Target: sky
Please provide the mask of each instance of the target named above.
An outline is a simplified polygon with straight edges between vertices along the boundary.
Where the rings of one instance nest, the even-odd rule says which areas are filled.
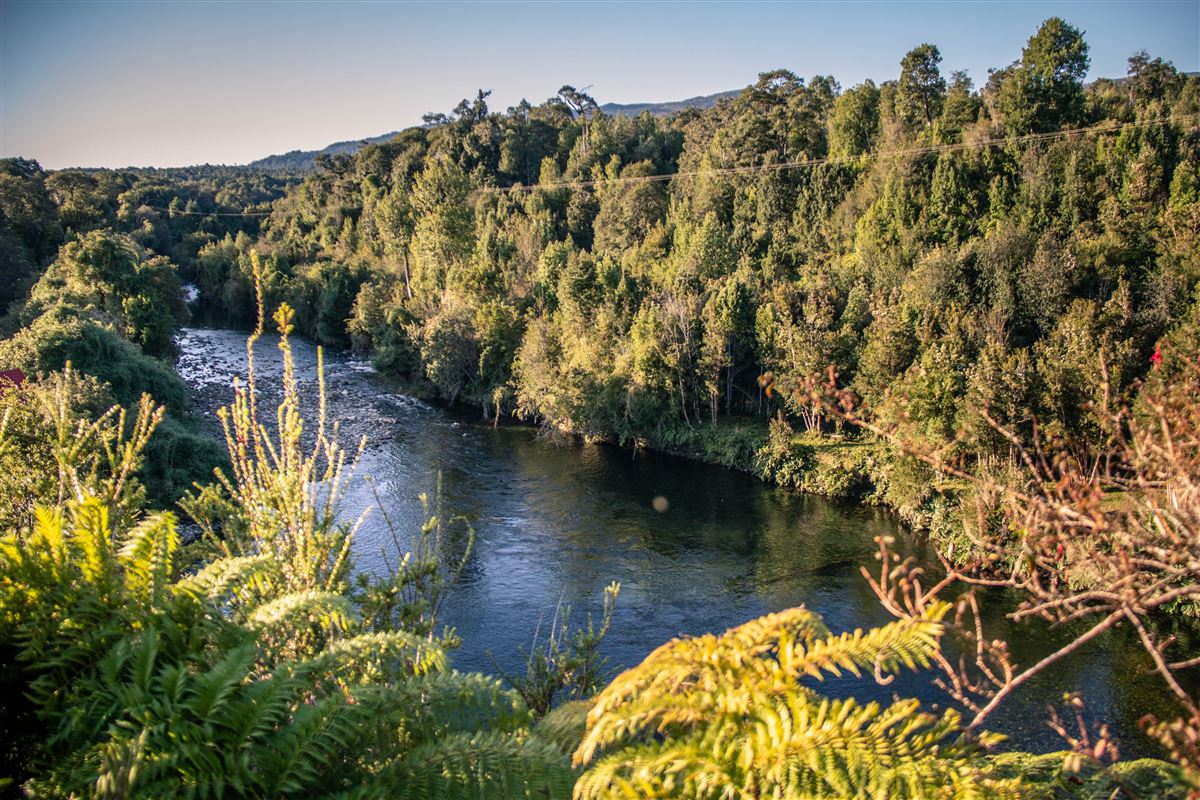
[[[296,149],[315,150],[340,140],[378,135],[419,123],[427,111],[447,111],[480,88],[492,90],[489,106],[500,111],[525,99],[537,104],[566,84],[585,87],[600,103],[674,100],[744,87],[763,71],[784,67],[800,75],[832,74],[845,89],[870,77],[877,82],[897,77],[904,52],[925,41],[941,48],[943,74],[964,68],[979,86],[989,71],[1016,61],[1026,40],[1046,17],[1059,16],[1083,31],[1091,49],[1091,78],[1124,76],[1129,56],[1142,48],[1186,71],[1200,71],[1200,0],[1145,0],[1141,2],[655,2],[329,2],[0,0],[0,155],[34,158],[48,168],[237,164]]]

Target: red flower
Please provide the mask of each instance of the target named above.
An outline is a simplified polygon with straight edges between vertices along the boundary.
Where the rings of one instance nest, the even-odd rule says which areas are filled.
[[[1157,347],[1156,349],[1150,358],[1150,362],[1153,367],[1157,368],[1161,364],[1162,360],[1161,349]]]

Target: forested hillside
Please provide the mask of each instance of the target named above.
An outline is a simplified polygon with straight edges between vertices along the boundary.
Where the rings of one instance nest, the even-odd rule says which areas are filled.
[[[8,311],[0,319],[0,370],[19,369],[30,378],[61,371],[67,362],[87,379],[72,384],[74,412],[82,418],[97,418],[114,402],[133,408],[145,392],[169,412],[146,450],[141,474],[155,504],[172,502],[197,479],[206,480],[223,457],[216,443],[197,435],[188,402],[188,389],[172,369],[177,329],[189,319],[179,272],[191,270],[197,250],[228,235],[247,242],[258,233],[258,223],[292,179],[207,166],[176,170],[72,170],[48,172],[29,159],[0,160],[0,307]],[[59,423],[48,408],[25,420],[45,433]],[[14,518],[8,509],[0,512],[6,522],[28,521],[29,506],[24,500]],[[35,456],[19,448],[0,458],[21,465]],[[0,483],[26,481],[25,467],[5,471]],[[41,475],[35,482],[44,486],[51,476]]]
[[[0,159],[0,263],[4,268],[4,279],[0,284],[0,310],[21,298],[65,241],[93,230],[109,229],[130,235],[138,244],[172,260],[177,266],[189,266],[199,248],[228,234],[257,233],[259,219],[295,178],[218,166],[174,169],[88,170],[47,171],[32,159]]]
[[[310,170],[317,166],[319,160],[335,155],[355,153],[364,146],[391,141],[399,132],[393,132],[360,140],[347,140],[334,143],[320,150],[310,151],[294,150],[283,154],[267,156],[251,162],[247,165],[247,169],[260,170],[268,173],[277,172],[301,172]]]
[[[1083,83],[1090,58],[1081,32],[1051,18],[1027,41],[1019,61],[994,71],[980,87],[964,74],[942,75],[938,47],[922,43],[904,56],[897,79],[842,88],[832,75],[803,79],[779,69],[710,110],[686,110],[671,117],[604,115],[589,96],[568,86],[544,104],[492,111],[485,93],[353,157],[336,155],[274,205],[257,241],[227,237],[200,250],[194,275],[205,309],[226,321],[248,321],[252,248],[264,258],[269,303],[286,299],[297,308],[299,329],[327,344],[368,350],[383,371],[426,393],[589,437],[687,451],[826,494],[879,496],[925,525],[939,514],[929,475],[874,448],[847,445],[820,412],[787,388],[829,368],[886,419],[905,420],[932,447],[953,443],[949,458],[986,459],[1010,447],[980,415],[1025,431],[1036,418],[1045,429],[1086,442],[1100,434],[1091,406],[1100,391],[1127,392],[1150,367],[1157,342],[1195,308],[1200,226],[1200,80],[1142,52],[1133,56],[1124,80]],[[766,419],[784,410],[768,436]],[[1109,382],[1096,380],[1103,359]]]

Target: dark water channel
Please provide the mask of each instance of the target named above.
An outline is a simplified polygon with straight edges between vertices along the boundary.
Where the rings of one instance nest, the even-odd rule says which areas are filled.
[[[401,537],[419,529],[423,516],[418,494],[433,493],[441,473],[441,503],[446,515],[463,515],[475,530],[474,550],[441,616],[464,640],[452,659],[458,669],[495,672],[494,661],[510,672],[520,669],[519,646],[528,645],[541,623],[543,632],[560,600],[573,606],[576,620],[599,611],[604,587],[614,579],[622,584],[613,627],[603,647],[613,669],[629,667],[672,636],[718,631],[768,612],[803,603],[820,613],[835,632],[888,622],[856,565],[874,563],[874,536],[892,534],[912,553],[919,545],[890,514],[877,509],[846,506],[768,486],[745,474],[682,459],[603,446],[556,446],[538,439],[532,429],[491,425],[390,392],[363,362],[327,358],[330,413],[353,438],[365,432],[371,443],[358,471],[374,482],[356,481],[346,504],[350,515],[373,503],[376,492]],[[1068,691],[1085,690],[1090,719],[1107,722],[1121,739],[1123,757],[1155,753],[1137,729],[1137,721],[1145,712],[1170,713],[1172,708],[1132,638],[1115,631],[1035,679],[1003,706],[990,727],[1011,736],[1011,745],[1041,751],[1063,748],[1062,742],[1046,727],[1047,707]],[[193,328],[182,334],[180,372],[197,390],[197,407],[208,414],[229,400],[229,378],[245,371],[244,334]],[[992,631],[1008,640],[1020,664],[1033,664],[1067,635],[1034,623],[1015,627],[1002,618],[1012,599],[995,594],[984,599]],[[897,694],[943,704],[946,699],[926,673],[904,675],[885,688],[868,679],[828,681],[827,692],[886,702]],[[392,536],[376,511],[361,530],[355,544],[359,569],[382,570],[397,559]],[[316,353],[311,344],[293,343],[306,393],[316,393]],[[264,339],[255,353],[263,384],[280,374],[275,339]],[[656,496],[666,497],[670,507],[660,514],[651,504]],[[451,556],[462,539],[452,533],[444,542]]]

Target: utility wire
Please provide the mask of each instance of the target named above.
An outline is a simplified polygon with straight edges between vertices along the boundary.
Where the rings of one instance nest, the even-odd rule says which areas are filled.
[[[1200,112],[1176,117],[1127,123],[1112,123],[1063,131],[1028,134],[1014,137],[995,137],[976,141],[908,148],[886,151],[870,152],[853,157],[807,159],[786,162],[649,175],[567,181],[545,184],[498,187],[481,187],[474,191],[480,194],[501,194],[568,189],[592,188],[598,185],[617,185],[668,182],[676,179],[731,176],[841,164],[857,164],[874,160],[887,160],[922,155],[965,151],[1015,143],[1054,141],[1093,134],[1104,134],[1118,132],[1130,128],[1149,128],[1200,120]],[[269,217],[273,211],[235,212],[208,212],[141,206],[172,215],[185,215],[227,217]]]
[[[173,216],[177,215],[227,217],[261,217],[270,216],[273,212],[269,211],[233,212],[214,212],[194,211],[166,208],[144,205],[139,205],[137,209],[147,208],[151,210],[169,214]]]

